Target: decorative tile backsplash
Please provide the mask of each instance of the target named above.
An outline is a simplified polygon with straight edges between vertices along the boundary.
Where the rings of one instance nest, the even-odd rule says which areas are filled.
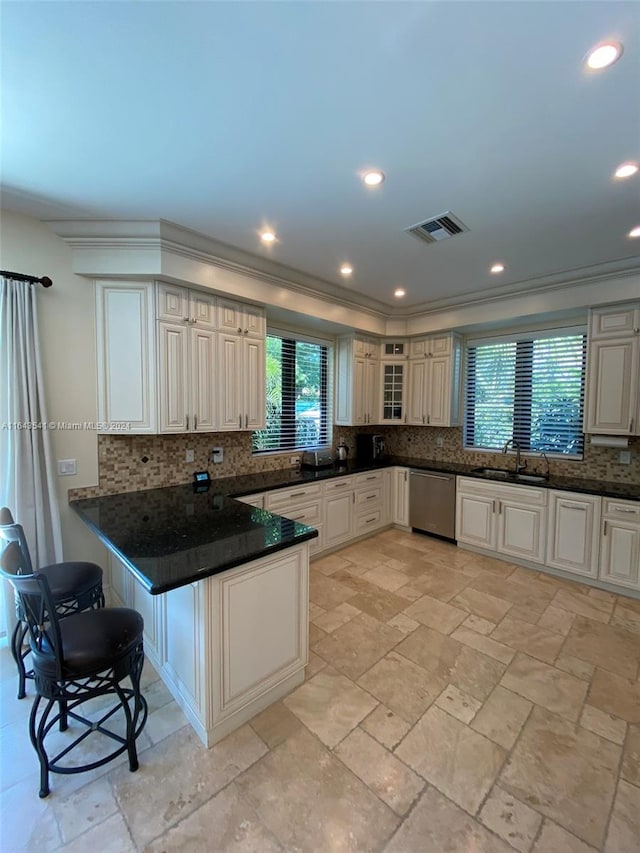
[[[190,482],[195,470],[208,470],[213,479],[288,468],[291,456],[300,455],[296,452],[264,456],[251,455],[251,432],[225,432],[221,433],[135,436],[98,435],[99,471],[99,486],[70,490],[69,500],[161,487]],[[336,427],[334,431],[334,446],[343,438],[350,450],[350,458],[355,458],[355,435],[360,432],[384,434],[387,452],[395,455],[475,465],[505,466],[505,458],[501,453],[471,452],[462,449],[462,428],[402,427]],[[550,460],[552,474],[560,476],[592,478],[607,481],[630,483],[640,483],[640,440],[636,438],[630,444],[632,462],[628,465],[619,464],[619,450],[593,447],[587,442],[584,461]],[[210,456],[213,447],[223,447],[224,462],[214,465]],[[528,459],[529,469],[544,468],[534,454],[522,454]],[[194,461],[187,463],[184,458],[187,450],[194,451]]]

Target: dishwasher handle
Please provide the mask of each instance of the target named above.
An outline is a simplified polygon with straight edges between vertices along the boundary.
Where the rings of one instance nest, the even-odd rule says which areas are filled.
[[[416,471],[411,471],[410,474],[411,476],[422,477],[433,479],[448,481],[453,479],[454,475],[442,475]]]

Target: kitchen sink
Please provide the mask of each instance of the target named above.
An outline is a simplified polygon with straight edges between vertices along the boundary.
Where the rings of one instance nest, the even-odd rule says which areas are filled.
[[[546,482],[548,478],[544,475],[531,473],[519,473],[517,474],[513,471],[506,469],[487,467],[472,468],[472,473],[483,475],[493,478],[533,484]]]
[[[472,473],[490,476],[496,478],[502,478],[507,479],[513,477],[515,473],[506,469],[502,469],[489,467],[480,467],[472,469]]]
[[[518,481],[532,483],[541,483],[547,481],[547,477],[543,475],[537,474],[530,474],[520,473],[518,474],[512,474],[511,477]]]

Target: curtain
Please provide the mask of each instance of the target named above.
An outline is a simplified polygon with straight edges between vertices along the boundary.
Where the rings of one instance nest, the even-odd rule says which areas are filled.
[[[0,505],[10,507],[15,519],[24,527],[34,568],[62,560],[62,543],[59,511],[45,404],[38,331],[36,286],[0,277]],[[10,632],[15,620],[12,589],[7,583],[0,586],[0,632]]]

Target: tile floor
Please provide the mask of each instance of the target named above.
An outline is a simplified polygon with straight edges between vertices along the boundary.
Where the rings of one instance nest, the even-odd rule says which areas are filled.
[[[638,853],[640,845],[640,600],[621,597],[481,556],[423,536],[390,530],[311,564],[310,658],[306,683],[210,750],[203,748],[152,668],[145,668],[144,688],[152,713],[139,741],[141,769],[133,775],[122,762],[76,777],[53,776],[51,797],[39,801],[37,763],[25,730],[30,700],[16,701],[13,665],[5,649],[0,656],[2,779],[0,847],[4,851],[197,851],[313,851],[385,851],[389,853],[529,853]]]

